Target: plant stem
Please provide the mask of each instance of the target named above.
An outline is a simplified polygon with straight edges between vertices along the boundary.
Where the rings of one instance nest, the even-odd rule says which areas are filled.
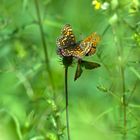
[[[45,59],[48,65],[48,68],[49,66],[49,61],[48,54],[47,47],[44,35],[43,27],[41,18],[40,11],[39,7],[38,0],[34,0],[35,4],[37,17],[38,21],[39,28],[40,30],[41,38],[42,42],[45,55]],[[49,69],[50,69],[51,68],[49,68]]]
[[[124,128],[123,135],[123,140],[127,139],[126,138],[127,132],[127,106],[126,101],[125,86],[125,70],[124,66],[123,53],[123,47],[121,43],[121,41],[119,38],[118,43],[119,41],[119,46],[117,46],[121,48],[118,49],[118,54],[120,57],[122,62],[121,62],[119,66],[120,68],[121,81],[122,87],[122,94],[123,108],[123,124]]]
[[[53,88],[54,91],[55,87],[53,81],[52,75],[51,71],[49,58],[48,55],[47,47],[44,34],[42,20],[41,21],[40,11],[39,7],[38,0],[34,0],[36,9],[36,11],[38,22],[39,27],[40,31],[41,38],[44,51],[45,59],[46,63],[46,67],[48,72],[51,84]],[[55,95],[55,92],[54,93]]]
[[[50,66],[50,63],[48,55],[47,46],[45,39],[44,33],[43,26],[40,13],[39,5],[38,0],[34,0],[34,2],[36,10],[37,18],[40,32],[42,43],[44,51],[46,65],[46,69],[48,73],[52,88],[53,92],[53,95],[54,101],[57,107],[57,105],[56,96],[54,83],[53,80],[52,74]],[[58,116],[54,117],[55,119],[57,131],[61,130],[60,129],[60,120]],[[60,140],[60,136],[58,133],[57,136],[58,140]]]
[[[68,140],[70,140],[70,135],[69,122],[69,115],[68,102],[69,104],[68,99],[68,68],[66,65],[65,70],[65,89],[66,103],[66,122],[67,132]]]
[[[125,77],[124,66],[121,65],[120,67],[122,80],[122,92],[123,106],[123,112],[124,116],[123,114],[124,118],[123,116],[124,122],[123,120],[124,124],[124,139],[126,139],[126,137],[127,131],[126,133],[127,125],[127,114],[126,116],[127,110],[126,111],[127,107],[126,102],[125,87]]]
[[[115,30],[117,27],[115,28],[116,27],[111,27],[113,28],[114,40],[115,43],[117,47],[117,50],[118,56],[120,60],[119,59],[120,63],[119,65],[121,80],[121,84],[122,88],[121,86],[122,97],[123,113],[123,129],[124,127],[123,132],[123,140],[126,140],[127,130],[127,105],[126,101],[125,88],[125,70],[124,66],[123,53],[123,47],[121,43],[121,39],[120,39],[118,34],[117,36],[117,31]],[[119,25],[117,25],[118,26],[119,28]]]

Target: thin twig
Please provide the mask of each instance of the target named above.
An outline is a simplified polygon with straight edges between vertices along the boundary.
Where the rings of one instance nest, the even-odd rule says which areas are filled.
[[[68,67],[65,67],[65,89],[66,103],[66,124],[67,130],[68,140],[70,140],[70,134],[69,121],[69,114],[68,103],[69,105],[68,98]]]
[[[126,136],[127,124],[127,117],[126,112],[127,114],[126,106],[127,108],[126,101],[125,88],[125,79],[124,66],[121,65],[120,67],[121,71],[122,83],[122,91],[123,105],[124,119],[124,140]]]

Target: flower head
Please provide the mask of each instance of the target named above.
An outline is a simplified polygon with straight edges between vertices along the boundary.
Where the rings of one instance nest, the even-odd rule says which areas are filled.
[[[93,0],[92,3],[93,6],[94,4],[94,8],[97,10],[101,8],[101,3],[99,1],[95,0]]]

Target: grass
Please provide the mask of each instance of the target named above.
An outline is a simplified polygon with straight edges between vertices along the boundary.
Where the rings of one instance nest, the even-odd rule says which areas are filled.
[[[34,0],[30,1],[4,0],[0,6],[0,57],[0,92],[0,123],[0,137],[4,140],[30,140],[37,139],[61,140],[68,139],[74,140],[78,139],[83,140],[87,139],[91,140],[94,139],[103,140],[101,139],[125,140],[140,139],[139,130],[140,124],[139,115],[140,104],[139,106],[140,76],[140,72],[139,68],[140,60],[140,33],[139,35],[140,28],[139,1],[128,1],[130,0],[121,1],[113,0],[108,2],[109,6],[106,10],[99,8],[96,10],[91,0],[83,1],[74,0],[68,1],[42,1]],[[59,57],[56,53],[56,38],[60,36],[61,28],[66,23],[71,24],[76,35],[76,41],[81,40],[92,33],[96,32],[101,35],[101,40],[98,46],[96,54],[90,57],[85,57],[84,60],[92,62],[97,62],[102,65],[97,69],[90,71],[85,69],[79,79],[74,82],[73,77],[76,68],[75,63],[70,67],[64,67],[59,61]],[[101,6],[105,2],[101,0],[100,2]]]

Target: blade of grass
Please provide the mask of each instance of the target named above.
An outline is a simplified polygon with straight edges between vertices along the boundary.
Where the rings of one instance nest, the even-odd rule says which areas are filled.
[[[119,59],[117,60],[120,61],[120,62],[118,66],[119,70],[120,70],[121,84],[121,91],[123,110],[123,130],[124,128],[123,133],[123,140],[126,140],[127,132],[127,110],[126,97],[125,90],[126,92],[125,85],[125,68],[123,60],[123,48],[121,38],[120,40],[118,33],[117,35],[117,31],[115,27],[115,26],[112,25],[112,30],[114,38],[115,45],[117,48],[117,54]],[[115,23],[117,24],[115,25],[119,27],[119,23]]]
[[[41,38],[44,51],[45,58],[46,64],[46,69],[48,73],[51,84],[53,91],[53,96],[55,104],[57,105],[56,98],[55,88],[52,76],[52,74],[50,66],[50,61],[48,55],[47,47],[44,34],[43,26],[41,18],[39,6],[39,2],[38,0],[34,0],[34,2],[36,10],[37,17],[39,29],[40,31]],[[55,116],[57,117],[53,117],[55,118],[57,131],[59,132],[60,129],[61,131],[60,127],[60,123],[61,125],[59,117]],[[57,135],[58,140],[60,140],[60,136],[58,132]]]

